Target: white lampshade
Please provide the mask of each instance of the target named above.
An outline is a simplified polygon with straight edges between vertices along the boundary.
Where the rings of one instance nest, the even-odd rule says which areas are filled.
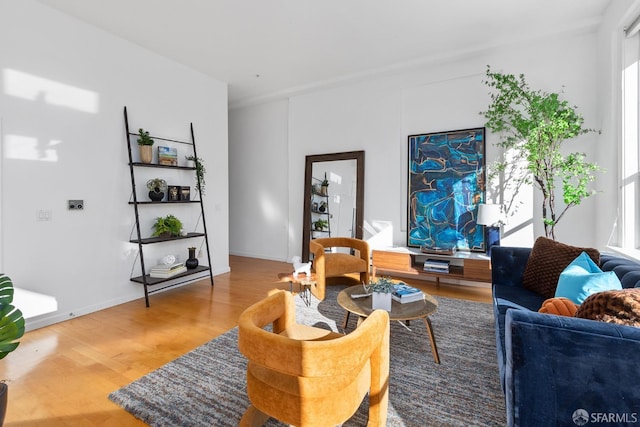
[[[501,205],[493,204],[480,204],[478,207],[478,215],[476,223],[479,225],[492,226],[501,222],[502,216],[501,209]]]

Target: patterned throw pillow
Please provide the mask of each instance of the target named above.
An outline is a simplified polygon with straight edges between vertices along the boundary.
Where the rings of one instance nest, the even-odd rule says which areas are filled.
[[[624,325],[640,327],[640,288],[631,288],[629,289],[615,290],[605,291],[593,294],[586,299],[580,306],[576,312],[575,317],[595,320]]]
[[[544,301],[541,307],[538,311],[541,313],[552,314],[573,317],[578,309],[579,306],[569,299],[564,297],[554,297],[556,298],[551,298]]]
[[[548,298],[554,297],[559,277],[563,270],[579,255],[580,255],[584,250],[595,263],[599,265],[600,255],[599,250],[592,248],[581,248],[568,245],[543,237],[539,237],[534,244],[523,275],[523,286],[528,289]]]

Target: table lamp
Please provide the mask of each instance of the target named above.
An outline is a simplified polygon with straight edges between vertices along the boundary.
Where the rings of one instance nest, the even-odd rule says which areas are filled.
[[[491,252],[491,246],[500,246],[500,227],[502,218],[501,205],[493,204],[480,204],[478,207],[478,215],[476,224],[485,226],[485,240],[487,251],[487,255],[490,256]]]

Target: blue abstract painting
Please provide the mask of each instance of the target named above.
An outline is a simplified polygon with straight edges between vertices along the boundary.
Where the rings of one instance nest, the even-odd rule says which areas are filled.
[[[485,252],[484,228],[476,225],[478,205],[484,203],[486,186],[485,167],[485,128],[470,129],[408,136],[409,148],[408,215],[407,246],[420,247],[463,250],[477,252]]]

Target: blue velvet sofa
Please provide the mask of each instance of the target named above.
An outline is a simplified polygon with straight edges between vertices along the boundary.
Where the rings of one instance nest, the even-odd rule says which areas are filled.
[[[493,246],[491,251],[493,299],[496,333],[497,355],[502,386],[505,396],[508,426],[640,425],[640,328],[578,318],[538,313],[539,309],[546,298],[523,287],[522,280],[531,248]],[[614,271],[621,281],[623,288],[640,287],[640,263],[608,253],[601,253],[600,268],[604,271]],[[587,421],[581,424],[580,416]]]

